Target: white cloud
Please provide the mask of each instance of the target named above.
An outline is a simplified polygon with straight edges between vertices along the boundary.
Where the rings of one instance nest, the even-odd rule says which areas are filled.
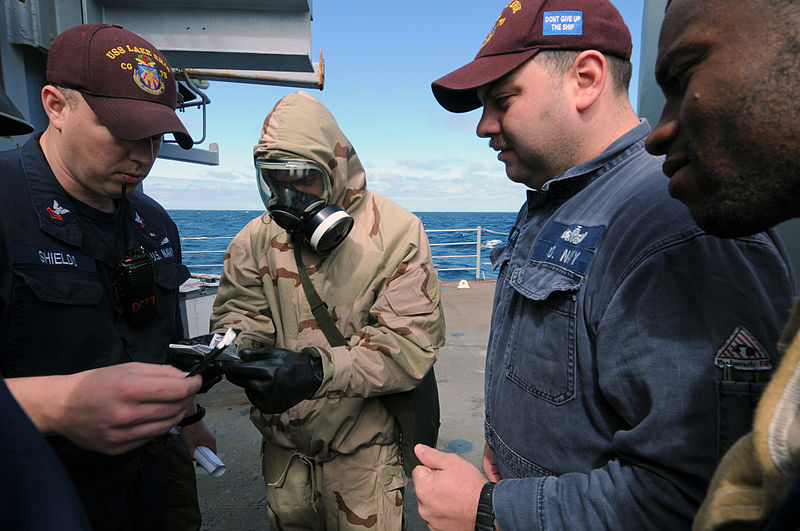
[[[413,211],[517,211],[525,199],[524,186],[513,183],[506,178],[502,165],[490,165],[469,161],[437,161],[432,159],[425,161],[397,161],[388,168],[377,168],[368,173],[368,186],[373,190],[395,201]]]

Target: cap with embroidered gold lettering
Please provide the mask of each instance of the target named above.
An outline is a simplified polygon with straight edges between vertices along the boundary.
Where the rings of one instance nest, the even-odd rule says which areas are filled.
[[[177,86],[172,70],[164,56],[149,42],[120,26],[103,24],[88,24],[73,27],[60,34],[51,45],[48,55],[46,76],[48,83],[78,90],[102,124],[118,137],[127,140],[138,140],[165,133],[172,133],[180,146],[185,149],[192,148],[193,141],[175,111],[177,104]]]
[[[504,8],[491,31],[485,39],[473,61],[433,82],[432,91],[438,102],[446,109],[452,112],[466,112],[482,106],[477,94],[478,88],[499,79],[518,67],[542,50],[595,50],[625,59],[630,59],[632,48],[631,34],[618,11],[608,0],[513,0]]]

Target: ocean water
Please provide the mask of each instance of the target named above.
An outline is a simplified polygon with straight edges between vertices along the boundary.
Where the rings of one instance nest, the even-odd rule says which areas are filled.
[[[504,212],[416,212],[426,230],[439,276],[444,281],[476,278],[477,230],[481,226],[481,241],[479,278],[496,278],[496,272],[488,265],[491,247],[500,243],[505,243],[517,213]],[[221,266],[225,250],[230,240],[252,219],[260,215],[264,211],[252,210],[169,210],[170,214],[177,224],[182,239],[183,261],[194,274],[221,274]]]

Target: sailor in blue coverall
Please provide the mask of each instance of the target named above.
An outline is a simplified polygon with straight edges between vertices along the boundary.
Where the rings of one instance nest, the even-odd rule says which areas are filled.
[[[495,513],[511,529],[533,529],[531,522],[546,522],[547,529],[676,529],[688,527],[714,469],[725,450],[749,429],[755,404],[779,359],[776,344],[795,292],[789,259],[773,231],[735,240],[712,237],[697,227],[684,205],[668,197],[659,159],[644,152],[644,140],[650,130],[645,120],[596,157],[562,173],[539,190],[530,190],[506,245],[492,251],[492,264],[499,269],[487,358],[485,436],[502,479],[493,491]]]

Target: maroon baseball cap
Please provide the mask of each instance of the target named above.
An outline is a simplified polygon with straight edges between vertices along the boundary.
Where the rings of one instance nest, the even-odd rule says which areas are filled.
[[[177,87],[172,70],[164,56],[149,42],[118,25],[90,24],[72,27],[60,34],[51,45],[48,55],[46,76],[48,83],[78,90],[101,122],[116,136],[125,140],[139,140],[159,134],[172,133],[180,146],[185,149],[191,148],[194,142],[175,112],[177,104]]]
[[[437,101],[446,109],[452,112],[466,112],[480,107],[481,103],[477,95],[477,88],[497,80],[514,70],[542,50],[595,50],[625,59],[630,59],[632,48],[631,35],[618,10],[607,0],[513,0],[504,8],[473,61],[433,82],[432,90]]]

